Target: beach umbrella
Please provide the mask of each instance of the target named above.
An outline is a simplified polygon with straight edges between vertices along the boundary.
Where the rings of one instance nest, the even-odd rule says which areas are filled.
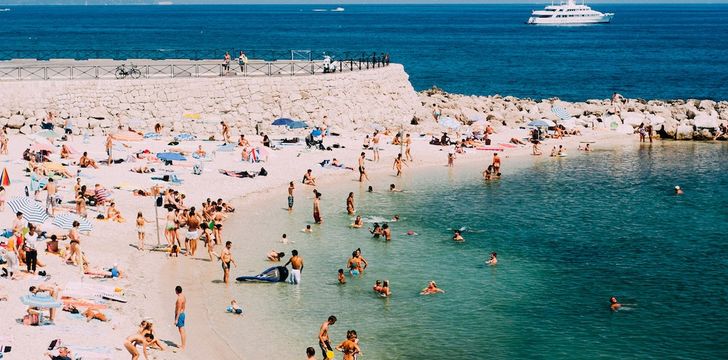
[[[461,125],[461,123],[454,119],[450,117],[443,117],[439,119],[438,123],[439,125],[449,129],[454,129],[452,130],[458,129]]]
[[[37,142],[32,145],[31,144],[30,150],[34,152],[43,151],[54,152],[54,147],[50,144]]]
[[[42,130],[40,131],[35,133],[34,136],[41,138],[49,139],[53,139],[61,137],[61,135],[52,130]]]
[[[49,218],[45,208],[38,202],[29,197],[17,197],[8,201],[7,205],[11,208],[13,212],[23,212],[23,218],[30,223],[39,224],[43,223]]]
[[[567,110],[560,106],[556,105],[554,105],[551,109],[552,112],[562,120],[566,120],[571,118],[571,116]]]
[[[168,152],[164,153],[158,153],[156,154],[157,158],[163,161],[186,161],[186,158],[182,155],[178,153],[171,152]]]
[[[717,119],[708,115],[704,114],[700,114],[694,118],[694,120],[693,124],[698,128],[717,128],[719,127],[719,123]]]
[[[122,141],[140,141],[144,139],[144,136],[132,131],[121,131],[123,132],[118,132],[111,135],[111,138],[115,140]]]
[[[5,187],[10,185],[10,180],[9,175],[6,168],[4,168],[1,175],[0,176],[0,186],[4,186]]]
[[[93,226],[90,221],[84,218],[72,213],[59,213],[53,220],[52,224],[56,226],[61,229],[67,230],[71,229],[74,221],[78,221],[80,224],[79,231],[89,231],[93,230]]]
[[[51,308],[59,308],[63,306],[63,304],[48,294],[42,293],[37,294],[30,294],[21,296],[20,299],[23,304],[30,307],[50,309]]]
[[[305,122],[301,121],[295,121],[289,124],[288,125],[289,128],[292,129],[307,128],[308,126],[309,125]]]
[[[539,120],[535,120],[528,123],[528,126],[539,127],[551,127],[556,125],[554,122],[546,119],[541,119]]]
[[[272,123],[272,125],[277,126],[287,126],[296,121],[293,120],[288,118],[281,118],[274,120]]]

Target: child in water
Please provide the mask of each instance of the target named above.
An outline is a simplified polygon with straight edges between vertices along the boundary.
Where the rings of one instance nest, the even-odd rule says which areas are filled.
[[[338,277],[337,277],[339,284],[344,284],[346,283],[346,279],[344,275],[344,270],[342,269],[338,269]]]

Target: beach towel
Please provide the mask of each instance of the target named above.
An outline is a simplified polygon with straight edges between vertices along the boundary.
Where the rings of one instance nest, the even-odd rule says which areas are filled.
[[[154,140],[155,139],[159,139],[161,138],[161,134],[153,133],[155,132],[152,132],[144,134],[144,138],[146,139],[150,139]]]
[[[194,140],[197,138],[193,135],[188,133],[182,133],[177,135],[173,138],[177,141],[189,141]]]
[[[94,196],[97,204],[102,203],[108,199],[110,199],[112,194],[110,193],[112,192],[107,189],[103,188],[99,189],[95,189],[95,194]]]

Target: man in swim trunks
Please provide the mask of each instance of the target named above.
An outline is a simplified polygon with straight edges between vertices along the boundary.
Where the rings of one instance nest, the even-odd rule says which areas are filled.
[[[321,224],[323,220],[322,219],[320,212],[320,203],[321,193],[314,189],[314,197],[315,195],[313,202],[313,217],[316,224]]]
[[[298,250],[292,250],[292,256],[289,260],[284,266],[291,265],[292,270],[291,271],[289,280],[291,284],[295,284],[296,285],[300,284],[301,280],[301,273],[303,269],[304,263],[302,258],[298,254]]]
[[[368,176],[367,176],[364,164],[365,160],[365,153],[363,152],[362,151],[358,160],[359,181],[359,182],[363,182],[364,177],[368,180],[369,180]]]
[[[213,231],[216,243],[222,243],[223,241],[221,229],[222,229],[222,223],[227,217],[224,215],[222,206],[215,206],[215,212],[213,215],[214,226]]]
[[[231,249],[232,243],[231,241],[227,241],[225,247],[221,252],[221,254],[219,257],[222,263],[222,268],[224,273],[223,279],[225,284],[229,286],[229,276],[231,264],[237,266],[235,261],[232,257]]]
[[[288,211],[291,212],[294,204],[294,192],[295,188],[294,183],[292,180],[289,184],[288,191]]]
[[[178,329],[180,334],[181,340],[180,349],[184,351],[186,344],[186,336],[184,328],[185,324],[186,317],[185,313],[186,307],[186,297],[182,293],[182,287],[178,285],[175,288],[175,292],[177,296],[175,307],[175,325]]]
[[[327,354],[328,351],[333,351],[333,348],[331,347],[329,335],[328,331],[330,326],[336,323],[337,319],[334,315],[332,315],[321,325],[319,333],[318,338],[319,345],[322,351],[324,360],[330,359]]]
[[[143,335],[135,334],[127,337],[124,343],[124,346],[130,354],[132,360],[136,360],[139,359],[139,353],[137,349],[136,350],[136,345],[141,344],[143,347],[143,354],[145,359],[148,359],[148,355],[147,350],[148,346],[154,341],[154,335],[151,333],[147,333]]]

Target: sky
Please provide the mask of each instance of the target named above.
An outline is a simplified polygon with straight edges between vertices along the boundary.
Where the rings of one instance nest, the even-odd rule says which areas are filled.
[[[175,4],[288,4],[331,4],[336,5],[359,4],[458,4],[464,3],[473,4],[481,3],[486,4],[509,3],[548,3],[552,0],[170,0]],[[5,5],[82,5],[86,3],[90,5],[125,5],[154,4],[162,0],[0,0],[0,4]],[[623,3],[627,4],[632,3],[728,3],[728,0],[595,0],[586,2],[593,3]]]

